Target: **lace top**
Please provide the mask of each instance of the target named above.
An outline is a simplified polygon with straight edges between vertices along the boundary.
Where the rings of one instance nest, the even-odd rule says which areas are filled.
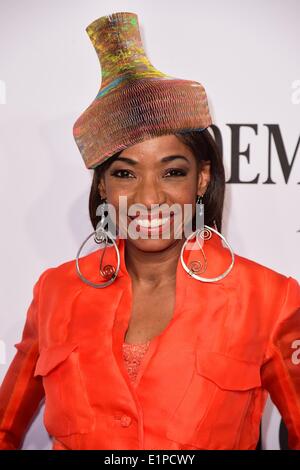
[[[150,344],[150,339],[145,343],[137,343],[135,344],[123,342],[123,356],[126,367],[131,381],[134,383],[136,379],[138,373],[139,367],[146,352]]]

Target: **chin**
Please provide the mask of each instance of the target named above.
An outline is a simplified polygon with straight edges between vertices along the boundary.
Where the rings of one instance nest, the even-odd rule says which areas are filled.
[[[135,247],[140,250],[146,252],[155,252],[162,251],[166,249],[175,243],[181,240],[171,238],[165,239],[159,238],[161,239],[150,239],[152,238],[144,239],[140,238],[136,239],[129,238],[125,241],[127,241]]]

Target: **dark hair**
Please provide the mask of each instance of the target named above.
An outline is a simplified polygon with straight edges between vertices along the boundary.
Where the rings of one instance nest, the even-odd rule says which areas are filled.
[[[225,173],[221,154],[216,142],[208,130],[208,129],[201,131],[191,131],[183,133],[174,133],[183,143],[191,148],[197,160],[198,165],[201,165],[203,160],[209,160],[211,165],[210,170],[210,181],[203,197],[204,209],[204,222],[206,225],[213,226],[215,221],[219,233],[222,229],[222,218],[225,190]],[[99,192],[98,186],[102,175],[112,163],[119,155],[122,152],[120,151],[109,158],[103,163],[94,168],[94,172],[89,199],[89,210],[90,220],[95,230],[100,217],[96,215],[96,209],[102,201]]]

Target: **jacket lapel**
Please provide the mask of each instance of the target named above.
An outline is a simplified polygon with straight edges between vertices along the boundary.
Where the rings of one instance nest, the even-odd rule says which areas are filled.
[[[58,305],[50,319],[49,330],[55,343],[68,342],[74,344],[80,344],[87,355],[102,360],[112,350],[119,368],[129,384],[129,378],[123,362],[122,349],[125,334],[129,324],[132,306],[132,288],[130,276],[126,268],[125,257],[126,240],[117,237],[116,241],[120,254],[120,269],[116,279],[110,286],[103,288],[95,288],[84,283],[77,275],[75,261],[68,264],[68,275],[64,279],[64,295],[59,300]],[[208,329],[214,316],[226,315],[230,301],[235,297],[234,269],[222,280],[211,283],[202,282],[192,278],[183,268],[179,256],[176,271],[176,299],[173,317],[167,328],[159,335],[152,340],[141,367],[137,383],[147,367],[151,358],[157,347],[164,348],[163,339],[169,337],[173,327],[180,315],[188,317],[189,312],[199,312],[199,318]],[[231,259],[229,251],[223,246],[219,237],[213,233],[212,238],[204,242],[203,247],[207,261],[207,271],[201,275],[209,277],[216,276],[225,271],[229,266]],[[104,248],[100,248],[80,259],[80,268],[83,275],[93,282],[99,283],[106,281],[99,272],[100,258]],[[117,259],[114,246],[106,247],[103,259],[103,265],[109,264],[113,266],[117,266]],[[187,265],[194,260],[204,259],[200,250],[185,250],[184,257]],[[193,333],[183,330],[177,334],[184,338]],[[203,333],[203,341],[208,340],[209,335]]]

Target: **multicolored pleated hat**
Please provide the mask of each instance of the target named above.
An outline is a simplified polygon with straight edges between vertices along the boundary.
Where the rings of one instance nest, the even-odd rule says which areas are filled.
[[[100,62],[102,79],[99,91],[94,100],[76,121],[73,127],[73,134],[87,169],[92,169],[104,162],[111,156],[128,147],[144,140],[168,134],[193,130],[201,131],[212,124],[205,89],[200,83],[191,80],[175,78],[156,69],[150,62],[145,52],[141,39],[137,14],[128,12],[117,12],[110,15],[100,17],[87,26],[86,31],[96,51]]]

